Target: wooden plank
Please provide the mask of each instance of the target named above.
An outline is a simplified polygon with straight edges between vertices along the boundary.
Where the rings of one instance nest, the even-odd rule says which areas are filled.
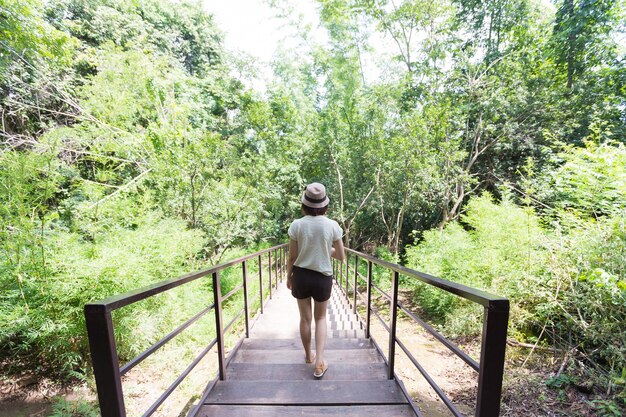
[[[241,349],[264,350],[294,350],[303,351],[302,342],[298,339],[291,338],[289,339],[276,339],[254,338],[244,339]],[[357,349],[373,349],[374,347],[373,343],[368,339],[362,338],[363,339],[352,338],[350,339],[328,339],[326,345],[326,350]],[[312,341],[312,347],[316,346],[314,337]]]
[[[331,330],[333,331],[329,331],[328,336],[329,339],[334,338],[365,338],[365,331],[363,330]]]
[[[240,349],[233,359],[234,363],[297,364],[302,363],[304,359],[303,351],[297,350],[262,350]],[[329,364],[338,363],[345,363],[359,365],[370,363],[380,363],[384,362],[376,350],[369,349],[342,349],[338,350],[325,350],[324,357]]]
[[[265,364],[231,363],[226,372],[226,380],[255,380],[259,381],[300,380],[314,380],[313,373],[314,367],[310,364]],[[327,373],[324,377],[324,381],[333,380],[355,381],[360,380],[386,380],[388,371],[387,366],[383,363],[375,363],[363,364],[356,366],[352,364],[337,363],[332,365]]]
[[[331,417],[335,416],[352,417],[364,417],[368,416],[385,417],[415,417],[409,405],[343,406],[256,406],[234,405],[203,405],[196,417],[300,417],[304,416],[311,417]]]
[[[314,381],[274,381],[270,382],[248,381],[219,381],[209,395],[205,403],[242,405],[246,404],[305,405],[343,405],[360,404],[364,405],[387,404],[402,404],[408,402],[395,380],[375,381]],[[331,368],[326,372],[333,372]]]
[[[361,326],[355,323],[342,321],[343,322],[329,322],[329,328],[333,330],[360,330]]]

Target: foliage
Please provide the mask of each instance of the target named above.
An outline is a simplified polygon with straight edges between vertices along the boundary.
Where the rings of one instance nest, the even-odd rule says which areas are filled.
[[[200,3],[121,0],[0,1],[0,286],[0,353],[14,367],[50,371],[60,377],[83,376],[88,366],[82,308],[85,303],[184,273],[284,239],[287,226],[299,212],[298,196],[307,181],[326,183],[332,202],[330,216],[342,223],[346,245],[451,280],[509,297],[512,303],[511,337],[554,344],[572,353],[572,376],[581,362],[623,396],[624,320],[626,173],[626,69],[622,39],[625,21],[623,1],[563,0],[551,6],[528,0],[397,0],[319,0],[320,24],[329,36],[324,44],[294,18],[300,42],[294,51],[283,46],[274,63],[275,77],[264,94],[245,87],[253,65],[233,59],[221,45],[221,32]],[[169,330],[178,312],[196,312],[212,291],[207,281],[199,280],[185,290],[154,298],[114,314],[120,357],[129,358]],[[451,334],[476,333],[481,314],[468,303],[417,282],[403,281],[427,315]],[[224,294],[241,282],[235,269],[223,273]],[[207,322],[191,330],[188,340],[201,341],[212,330]],[[388,287],[389,275],[374,268],[375,283]],[[612,413],[612,400],[596,404],[600,412]]]
[[[626,166],[622,156],[624,146],[605,143],[597,145],[589,143],[586,149],[575,148],[560,154],[564,164],[543,179],[554,192],[550,195],[556,208],[540,217],[530,209],[517,206],[508,198],[496,205],[487,194],[470,200],[461,224],[451,223],[442,230],[427,231],[419,245],[407,248],[407,262],[411,267],[457,282],[505,296],[511,300],[510,334],[523,339],[544,336],[552,343],[574,353],[580,362],[591,365],[602,384],[614,384],[610,381],[626,369],[623,332],[620,325],[626,318],[626,278],[623,261],[626,257],[626,227],[623,214],[624,195],[622,181]],[[480,318],[466,313],[458,298],[414,282],[414,298],[424,310],[454,334],[478,328],[470,322]],[[465,322],[457,319],[466,316]]]
[[[624,169],[626,165],[626,149],[623,144],[617,144],[606,141],[599,143],[590,138],[585,141],[585,146],[576,148],[569,146],[558,155],[559,165],[552,176],[544,180],[539,191],[542,195],[542,200],[555,205],[559,208],[584,219],[603,217],[623,213],[626,208],[626,175]]]
[[[262,216],[271,218],[263,204],[284,195],[280,187],[264,187],[270,177],[246,171],[272,155],[260,159],[255,144],[245,144],[245,130],[225,115],[240,106],[241,83],[231,77],[222,55],[219,31],[198,4],[124,1],[96,2],[78,0],[45,3],[14,2],[0,10],[12,19],[2,21],[2,31],[13,44],[3,44],[1,77],[4,137],[0,151],[0,281],[4,289],[0,305],[0,352],[17,368],[31,368],[60,377],[79,376],[86,371],[87,344],[82,311],[83,304],[188,272],[208,261],[219,262],[230,246],[251,244],[282,231],[262,223]],[[114,313],[120,359],[129,359],[172,328],[176,310],[197,312],[211,286],[201,285],[196,291],[154,299]],[[245,150],[249,155],[247,161],[241,158]]]
[[[512,328],[518,331],[528,325],[529,313],[524,306],[533,303],[532,299],[537,299],[537,288],[532,288],[524,283],[540,281],[545,265],[544,233],[535,214],[531,210],[518,207],[509,199],[496,204],[488,193],[470,200],[467,211],[462,219],[469,231],[460,224],[452,222],[442,230],[433,230],[425,232],[422,243],[407,248],[407,264],[412,268],[440,277],[512,298]],[[457,314],[454,310],[468,305],[455,296],[426,285],[415,282],[414,299],[433,319],[442,322]],[[473,328],[471,324],[459,323],[460,328]],[[476,316],[470,315],[467,320],[475,320]],[[449,329],[455,333],[459,329]]]
[[[99,414],[98,408],[93,404],[81,400],[77,401],[68,401],[62,398],[58,398],[53,406],[52,411],[49,417],[97,417]]]
[[[37,275],[31,271],[12,271],[5,266],[0,277],[5,292],[2,311],[2,323],[11,323],[10,327],[1,327],[0,342],[3,351],[10,352],[12,356],[27,355],[38,362],[41,369],[53,369],[59,376],[80,368],[87,351],[87,345],[83,313],[83,304],[188,272],[189,262],[200,249],[202,242],[200,233],[185,230],[181,221],[162,219],[158,213],[131,213],[134,223],[131,227],[115,226],[105,233],[99,233],[93,241],[85,241],[78,233],[56,230],[48,232],[41,242],[47,253],[46,274]],[[122,333],[119,337],[120,357],[124,358],[138,351],[166,329],[171,322],[167,313],[177,308],[177,300],[170,300],[164,304],[156,301],[151,305],[152,313],[147,317],[137,314],[137,309],[125,309],[122,316],[115,317],[121,322],[144,323],[136,327],[126,323],[120,326]],[[133,347],[127,347],[125,330],[133,332]],[[21,249],[26,257],[40,249],[26,247]],[[119,201],[120,206],[126,206],[129,201]]]

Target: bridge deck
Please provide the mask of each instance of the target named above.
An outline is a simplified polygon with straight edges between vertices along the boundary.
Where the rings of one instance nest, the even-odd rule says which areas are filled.
[[[225,380],[217,383],[200,409],[198,416],[205,417],[218,416],[222,417],[317,416],[324,417],[341,415],[346,417],[372,415],[379,417],[394,416],[415,416],[397,381],[387,379],[388,368],[378,351],[366,337],[360,323],[335,285],[328,312],[329,335],[325,356],[330,368],[321,380],[316,380],[313,376],[314,365],[304,363],[304,355],[298,332],[299,315],[296,302],[282,283],[251,331],[250,338],[246,339],[227,368]]]

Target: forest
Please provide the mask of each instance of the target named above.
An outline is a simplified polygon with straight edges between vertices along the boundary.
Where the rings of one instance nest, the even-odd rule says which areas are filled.
[[[329,215],[342,226],[346,246],[414,269],[510,298],[509,339],[567,353],[541,383],[553,388],[585,385],[589,390],[587,415],[620,416],[626,413],[626,4],[624,0],[316,0],[322,41],[300,19],[296,1],[269,0],[276,13],[296,35],[273,56],[272,77],[264,89],[253,89],[249,81],[260,73],[253,58],[227,49],[208,2],[144,0],[0,0],[0,373],[3,379],[28,372],[66,382],[91,378],[83,304],[209,266],[287,240],[287,225],[300,214],[299,197],[307,182],[324,182],[332,199]],[[424,317],[454,339],[480,334],[481,318],[456,299],[408,280],[404,283]],[[174,305],[165,303],[151,316],[154,323],[131,343],[120,343],[121,354],[131,356],[160,334]],[[131,325],[149,317],[120,317],[121,331],[132,332]],[[569,409],[558,415],[583,415]]]

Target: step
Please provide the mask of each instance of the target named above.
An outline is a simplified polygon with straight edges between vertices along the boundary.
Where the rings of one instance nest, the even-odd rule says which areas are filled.
[[[328,325],[331,330],[360,330],[361,328],[360,324],[352,322],[341,321],[337,322],[329,321]]]
[[[250,338],[244,340],[240,349],[273,350],[295,350],[302,351],[303,347],[299,338],[278,339],[268,338]],[[347,349],[370,349],[375,347],[369,339],[347,338],[345,339],[328,339],[326,343],[326,349],[330,350]],[[315,339],[313,336],[312,346],[315,346]]]
[[[383,404],[406,404],[407,401],[395,380],[373,381],[332,381],[328,380],[292,381],[273,381],[269,382],[249,381],[227,381],[218,381],[206,400],[205,404],[217,403],[221,404],[242,405],[266,404],[283,405],[289,404],[300,405],[337,405],[360,404],[366,405]]]
[[[255,325],[251,330],[250,334],[251,338],[280,338],[285,339],[290,338],[299,339],[299,332],[297,324],[290,326],[278,326],[266,324],[267,325]],[[358,327],[354,329],[334,329],[329,327],[327,334],[328,340],[335,338],[365,338],[365,331]]]
[[[331,330],[328,335],[329,339],[332,338],[365,338],[365,331],[363,330]]]
[[[335,311],[329,310],[327,313],[327,318],[338,318],[349,321],[360,321],[359,318],[351,313],[348,313],[344,311]]]
[[[298,364],[303,362],[303,350],[287,350],[239,349],[232,361],[234,363],[250,363],[273,364]],[[326,360],[330,363],[345,363],[358,365],[362,365],[368,363],[384,363],[377,350],[373,349],[338,349],[336,350],[326,350],[324,355]]]
[[[341,406],[277,406],[255,405],[203,405],[196,417],[297,417],[307,416],[308,417],[331,417],[335,416],[350,417],[363,417],[367,416],[386,417],[415,417],[409,405],[363,405]]]
[[[226,380],[233,381],[265,381],[262,383],[267,383],[267,381],[301,381],[314,380],[313,374],[314,366],[303,362],[304,356],[301,355],[302,363],[296,364],[266,364],[244,363],[231,363],[226,370]],[[369,363],[357,364],[333,363],[329,361],[330,366],[324,377],[324,381],[354,381],[377,380],[386,380],[388,375],[388,367],[383,363]]]

